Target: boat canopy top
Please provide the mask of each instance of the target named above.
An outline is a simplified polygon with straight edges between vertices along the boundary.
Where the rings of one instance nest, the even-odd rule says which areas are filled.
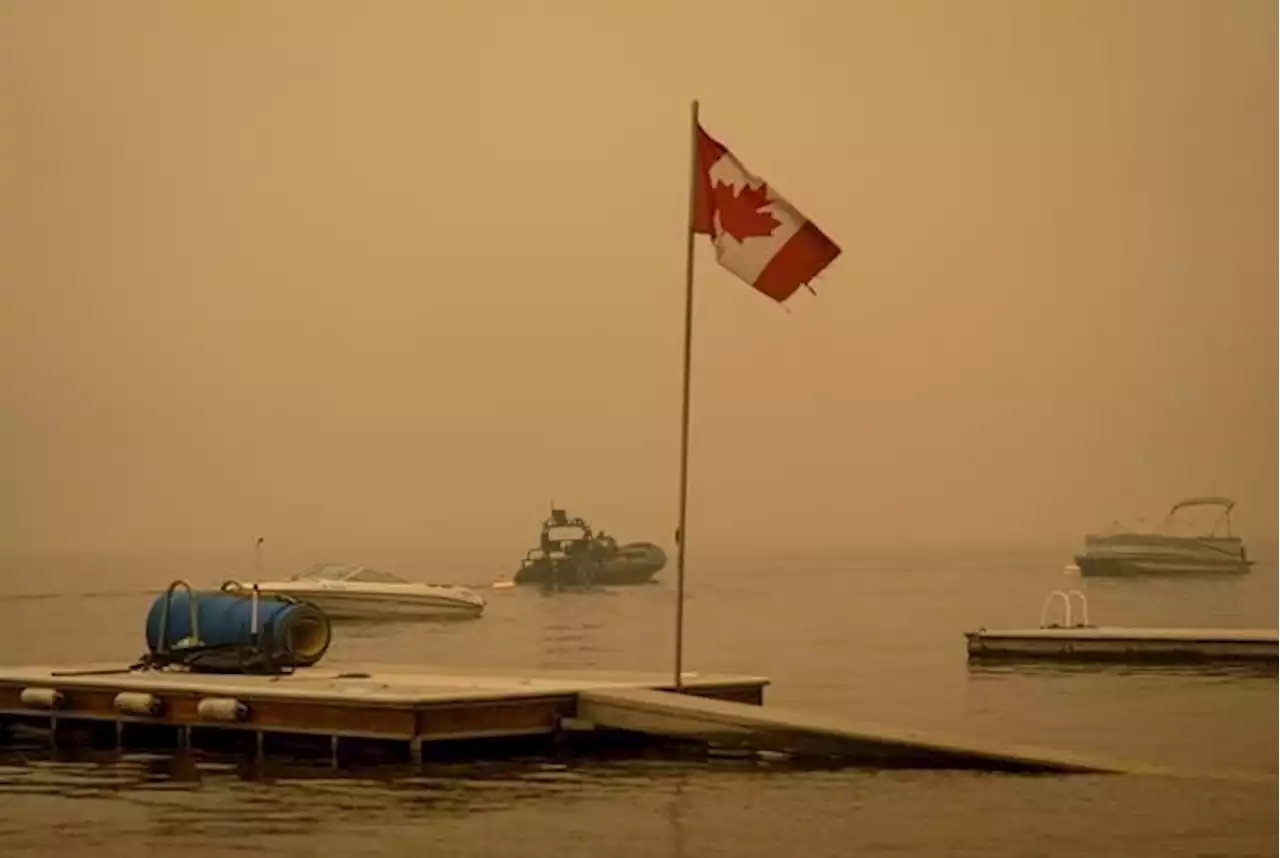
[[[404,580],[392,574],[364,566],[340,564],[318,564],[296,575],[293,580],[300,581],[324,581],[374,583],[406,583]]]
[[[1218,506],[1223,507],[1227,513],[1235,506],[1235,501],[1229,498],[1218,496],[1197,496],[1182,500],[1174,504],[1169,513],[1171,515],[1184,508],[1198,506]]]
[[[1193,521],[1193,517],[1181,517],[1176,514],[1183,509],[1198,507],[1218,507],[1222,511],[1207,532],[1194,535],[1199,538],[1211,538],[1217,536],[1218,527],[1225,523],[1226,536],[1232,539],[1231,512],[1236,503],[1233,499],[1222,496],[1194,496],[1179,501],[1173,505],[1160,523],[1150,525],[1143,519],[1138,519],[1136,523],[1127,524],[1117,520],[1095,536],[1109,536],[1135,533],[1174,537],[1191,537],[1192,533],[1184,532]]]

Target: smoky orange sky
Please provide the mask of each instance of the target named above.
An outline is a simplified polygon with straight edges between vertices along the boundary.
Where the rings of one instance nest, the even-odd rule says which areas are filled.
[[[1158,516],[1185,494],[1231,494],[1244,535],[1274,542],[1277,504],[1276,4],[1269,2],[406,2],[56,2],[0,1],[0,346],[2,377],[0,548],[17,551],[224,550],[261,536],[294,547],[476,547],[513,560],[532,543],[551,499],[623,538],[670,542],[677,515],[689,100],[701,99],[703,125],[831,235],[845,251],[820,280],[781,309],[717,267],[709,242],[697,245],[689,544],[849,547],[905,541],[1073,539],[1120,516]]]

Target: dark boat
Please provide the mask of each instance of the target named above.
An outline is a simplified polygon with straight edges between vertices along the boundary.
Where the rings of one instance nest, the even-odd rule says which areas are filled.
[[[612,586],[649,583],[655,574],[665,566],[667,556],[659,546],[648,542],[633,542],[619,546],[615,539],[601,531],[594,534],[589,524],[580,517],[569,518],[564,510],[552,508],[551,516],[542,523],[539,546],[527,553],[514,577],[514,584],[532,584],[550,587]]]

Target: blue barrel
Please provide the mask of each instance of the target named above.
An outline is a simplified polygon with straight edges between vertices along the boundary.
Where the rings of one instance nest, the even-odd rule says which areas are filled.
[[[260,639],[262,648],[299,666],[310,666],[319,661],[329,646],[331,635],[329,617],[311,603],[288,600],[271,595],[260,595],[258,604]],[[199,643],[209,646],[248,646],[254,643],[252,631],[252,597],[248,592],[195,591]],[[167,648],[192,635],[188,590],[175,588],[169,595],[161,594],[153,603],[146,619],[146,636],[148,648],[153,654],[160,650],[161,627],[167,599],[169,603],[169,614],[165,636]]]

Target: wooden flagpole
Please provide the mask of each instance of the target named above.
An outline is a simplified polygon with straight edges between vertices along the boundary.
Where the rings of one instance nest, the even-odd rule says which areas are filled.
[[[690,155],[690,167],[688,197],[688,219],[686,233],[684,345],[679,507],[677,535],[677,590],[674,683],[677,690],[683,688],[683,629],[685,590],[685,563],[687,539],[686,519],[688,478],[688,458],[690,419],[691,356],[693,313],[694,250],[695,225],[699,171],[698,135],[699,129],[699,104],[696,99],[691,102]]]

